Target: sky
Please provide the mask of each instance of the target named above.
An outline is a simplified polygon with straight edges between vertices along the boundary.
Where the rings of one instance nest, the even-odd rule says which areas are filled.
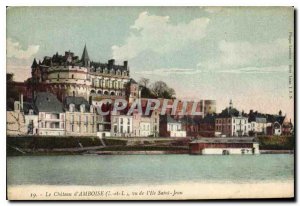
[[[294,13],[292,7],[12,7],[7,9],[7,72],[14,72],[16,81],[23,81],[30,77],[30,67],[34,58],[42,60],[44,56],[51,56],[57,52],[61,54],[69,50],[73,51],[76,55],[81,56],[85,43],[91,60],[105,62],[113,57],[119,64],[128,59],[131,77],[138,81],[141,77],[148,78],[152,82],[160,80],[164,81],[171,87],[175,89],[177,98],[193,100],[208,99],[216,100],[218,113],[228,105],[231,98],[235,107],[248,113],[250,109],[264,113],[277,113],[280,109],[288,118],[294,119],[294,98],[289,96],[289,92],[293,92],[293,82],[289,82],[289,78],[295,74],[289,70],[289,65],[293,65],[293,51]],[[292,60],[288,52],[292,51]]]

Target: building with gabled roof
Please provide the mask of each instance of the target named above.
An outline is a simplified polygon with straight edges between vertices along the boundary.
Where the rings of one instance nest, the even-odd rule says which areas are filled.
[[[83,136],[95,136],[97,135],[97,131],[99,131],[99,119],[102,116],[98,116],[97,113],[96,108],[92,105],[90,105],[86,99],[82,97],[79,97],[67,96],[64,101],[64,105],[66,117],[66,122],[65,120],[66,126],[65,125],[66,135]]]
[[[282,127],[285,121],[286,118],[287,117],[282,115],[282,111],[280,110],[278,113],[278,115],[267,114],[267,126],[266,131],[267,129],[267,134],[270,135],[280,136],[282,133],[283,132]]]
[[[51,135],[58,136],[65,135],[65,112],[63,106],[63,104],[58,100],[54,94],[47,92],[38,92],[34,98],[33,103],[37,113],[38,113],[38,135]]]
[[[256,111],[250,110],[249,114],[248,115],[248,121],[250,125],[250,128],[249,133],[251,136],[256,135],[264,135],[268,132],[266,131],[267,125],[267,115],[260,113]]]
[[[176,120],[169,115],[168,114],[166,115],[160,115],[159,119],[160,123],[159,126],[160,136],[163,137],[186,137],[186,132],[182,126],[182,122],[180,120]]]

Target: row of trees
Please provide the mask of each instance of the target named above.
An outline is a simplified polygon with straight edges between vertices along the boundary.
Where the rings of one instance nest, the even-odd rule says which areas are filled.
[[[150,85],[150,80],[146,78],[141,78],[139,82],[139,85],[142,87],[141,92],[141,97],[144,98],[160,98],[173,99],[177,98],[175,96],[175,91],[174,89],[169,87],[165,82],[161,81],[157,81],[151,84]]]

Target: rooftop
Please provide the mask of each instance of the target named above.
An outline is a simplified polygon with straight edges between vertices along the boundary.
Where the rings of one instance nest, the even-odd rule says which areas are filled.
[[[45,56],[42,62],[37,63],[36,59],[33,60],[32,67],[33,70],[39,66],[47,67],[58,66],[66,66],[70,65],[75,66],[82,66],[90,68],[91,72],[97,72],[101,71],[101,72],[105,69],[109,70],[114,69],[112,70],[128,71],[128,62],[126,61],[125,60],[123,65],[116,65],[114,59],[109,60],[107,63],[105,63],[90,61],[86,45],[85,46],[80,60],[79,56],[75,56],[73,52],[69,51],[66,51],[64,55],[59,55],[57,51],[52,57],[50,56]]]
[[[80,111],[80,105],[85,105],[86,110],[89,110],[90,106],[90,105],[86,99],[82,97],[78,97],[68,96],[65,98],[64,104],[66,109],[68,109],[70,104],[74,104],[75,106],[75,111]]]
[[[54,94],[47,92],[38,92],[35,97],[34,100],[34,104],[37,110],[37,112],[49,112],[62,113],[64,112],[63,105],[56,97]]]

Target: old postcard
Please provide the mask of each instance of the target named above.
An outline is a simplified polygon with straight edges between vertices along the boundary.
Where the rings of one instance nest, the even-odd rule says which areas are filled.
[[[7,200],[191,200],[214,199],[294,198],[294,163],[295,139],[294,90],[295,86],[294,67],[294,7],[7,7],[6,67],[7,91],[6,101],[7,185]]]

